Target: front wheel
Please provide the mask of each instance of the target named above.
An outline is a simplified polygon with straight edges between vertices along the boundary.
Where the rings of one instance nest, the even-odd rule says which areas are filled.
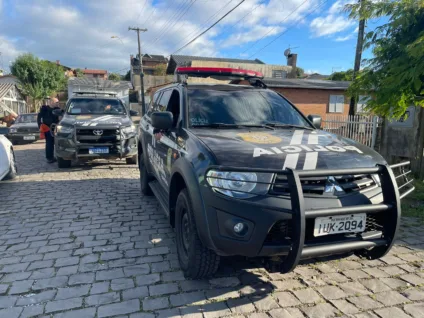
[[[149,178],[146,166],[145,165],[143,153],[139,153],[138,165],[139,163],[140,181],[141,191],[143,195],[147,196],[151,196],[154,194],[153,193],[148,183],[149,183]]]
[[[71,166],[71,160],[66,160],[60,157],[57,157],[58,167],[61,168],[70,168]]]
[[[17,169],[15,156],[13,150],[11,150],[10,168],[9,173],[5,176],[4,180],[11,180],[15,178],[16,178],[17,173]]]
[[[216,273],[220,262],[220,257],[213,251],[205,247],[199,239],[195,222],[191,200],[186,189],[184,189],[179,194],[176,205],[176,229],[177,251],[180,265],[186,278],[197,279],[211,276]]]

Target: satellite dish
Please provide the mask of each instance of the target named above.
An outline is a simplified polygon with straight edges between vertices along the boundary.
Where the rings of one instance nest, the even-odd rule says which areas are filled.
[[[289,47],[288,50],[287,48],[284,52],[284,54],[287,58],[291,53],[291,51]]]

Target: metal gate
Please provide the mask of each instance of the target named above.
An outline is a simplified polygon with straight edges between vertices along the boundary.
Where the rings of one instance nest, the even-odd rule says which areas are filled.
[[[374,148],[376,143],[377,135],[377,129],[378,129],[380,120],[379,117],[371,115],[353,115],[355,116],[343,115],[327,114],[323,122],[322,129],[329,132],[340,135],[344,137],[352,139],[369,147]]]

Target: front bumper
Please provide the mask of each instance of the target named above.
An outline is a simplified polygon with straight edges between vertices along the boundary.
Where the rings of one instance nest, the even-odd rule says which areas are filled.
[[[9,134],[5,136],[11,141],[16,142],[32,142],[36,141],[40,139],[40,134],[38,133],[9,133]]]
[[[266,195],[247,200],[234,199],[214,192],[208,184],[201,187],[212,244],[206,244],[213,248],[220,255],[264,256],[285,255],[282,271],[290,271],[296,266],[300,259],[337,254],[354,251],[361,255],[371,259],[382,257],[390,250],[396,236],[400,219],[400,199],[414,190],[412,187],[400,196],[395,176],[389,166],[381,165],[374,168],[339,170],[325,170],[303,171],[286,170],[277,172],[286,175],[290,186],[290,196],[276,196]],[[301,177],[313,177],[343,175],[349,174],[379,174],[382,186],[343,197],[328,197],[316,198],[304,197],[300,180]],[[357,234],[346,233],[315,237],[313,235],[314,220],[318,217],[323,217],[358,214],[366,213],[368,222],[364,232]],[[244,223],[248,229],[241,235],[237,235],[233,230],[235,223]],[[210,167],[210,169],[229,171],[249,171],[249,169],[240,169],[228,167]],[[404,167],[399,165],[393,168]]]
[[[137,148],[137,137],[135,136],[127,139],[123,139],[118,143],[79,143],[73,138],[63,137],[59,135],[55,135],[55,150],[56,156],[66,160],[91,159],[119,159],[132,157],[138,153]],[[89,153],[90,148],[100,148],[108,148],[109,153],[93,154]]]

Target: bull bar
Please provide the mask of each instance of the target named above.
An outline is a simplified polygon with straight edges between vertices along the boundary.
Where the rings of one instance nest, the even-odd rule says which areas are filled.
[[[272,209],[285,213],[291,214],[292,231],[291,236],[291,243],[286,248],[286,256],[279,269],[283,273],[289,272],[295,268],[301,259],[337,254],[355,251],[356,255],[369,259],[376,259],[384,256],[391,248],[394,243],[399,227],[401,215],[400,200],[415,190],[412,179],[407,179],[411,171],[405,171],[405,166],[411,165],[409,161],[391,165],[392,166],[380,164],[370,168],[335,169],[315,170],[295,170],[291,169],[281,170],[254,168],[245,168],[226,166],[210,166],[205,175],[211,170],[230,172],[243,172],[270,173],[276,175],[286,175],[290,192],[291,209],[277,207]],[[383,199],[380,204],[365,204],[337,207],[313,209],[305,209],[305,200],[300,178],[358,175],[368,174],[379,175]],[[321,217],[358,214],[364,212],[368,214],[387,213],[384,218],[382,231],[364,232],[352,237],[346,237],[341,240],[335,240],[330,243],[313,242],[305,244],[306,228],[306,220]],[[262,208],[270,207],[257,202],[250,202]],[[255,195],[277,198],[268,193]],[[206,181],[208,187],[218,189],[228,189],[212,186]],[[228,180],[234,180],[229,178],[214,177],[213,178]],[[269,182],[255,182],[272,185],[274,181]],[[393,171],[397,169],[401,171],[395,176]],[[236,201],[241,199],[232,198]]]

